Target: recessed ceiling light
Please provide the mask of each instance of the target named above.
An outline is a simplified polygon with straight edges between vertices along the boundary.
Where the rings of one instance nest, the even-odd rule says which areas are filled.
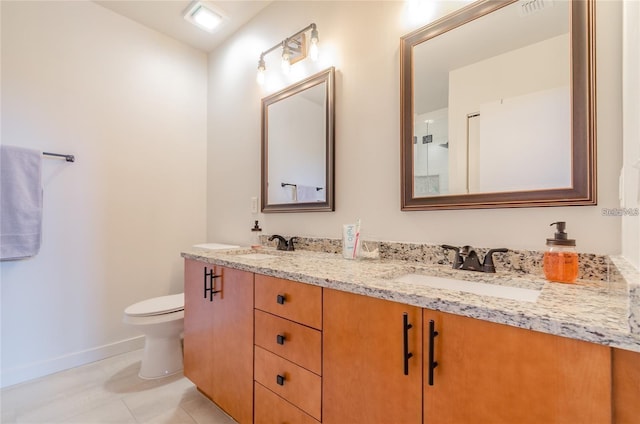
[[[195,1],[188,7],[184,14],[185,19],[198,27],[208,32],[213,32],[215,28],[219,25],[226,16],[221,11],[214,10],[213,6],[204,3],[200,1]]]

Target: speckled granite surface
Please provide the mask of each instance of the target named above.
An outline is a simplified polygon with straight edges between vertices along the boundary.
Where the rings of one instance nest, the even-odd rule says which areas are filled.
[[[451,265],[455,254],[451,251],[445,252],[441,245],[377,241],[370,241],[364,240],[364,242],[378,248],[381,259],[391,259],[435,265]],[[523,274],[532,274],[538,276],[543,276],[542,266],[543,260],[543,251],[509,250],[509,252],[493,254],[497,273],[504,272]],[[608,256],[583,253],[579,253],[579,279],[607,281],[610,277],[609,273],[611,265]],[[332,253],[342,253],[342,241],[338,239],[312,238],[298,237],[295,244],[299,250]],[[268,242],[269,235],[261,235],[261,243],[265,246],[275,246],[275,242]],[[482,259],[490,248],[474,248]],[[285,236],[288,240],[291,236]]]
[[[616,272],[618,272],[624,280],[628,282],[627,286],[629,299],[629,323],[631,333],[640,336],[640,272],[632,266],[625,260],[619,257],[611,257],[612,261],[616,267]]]
[[[230,251],[214,251],[192,248],[181,255],[186,258],[316,285],[479,319],[640,352],[640,288],[636,282],[630,283],[624,278],[635,278],[633,272],[623,267],[620,272],[610,269],[605,279],[591,280],[579,279],[576,284],[549,283],[539,275],[500,271],[494,274],[454,270],[445,264],[436,264],[384,258],[372,260],[344,260],[340,254],[303,250],[284,252],[265,247],[256,251],[269,256],[258,260],[244,255],[257,252],[245,249]],[[451,290],[430,288],[423,285],[393,281],[398,277],[410,273],[416,273],[471,281],[541,290],[538,300],[534,303],[472,294]],[[624,259],[616,259],[617,263],[624,264]]]

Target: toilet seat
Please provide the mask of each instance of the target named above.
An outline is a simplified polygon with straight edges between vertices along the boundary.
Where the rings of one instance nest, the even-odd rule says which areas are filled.
[[[185,310],[184,309],[184,293],[174,295],[162,296],[149,299],[131,305],[125,309],[125,315],[132,317],[146,317],[169,314]]]

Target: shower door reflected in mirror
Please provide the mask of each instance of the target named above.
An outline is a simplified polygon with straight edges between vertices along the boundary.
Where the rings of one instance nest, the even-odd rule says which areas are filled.
[[[262,212],[333,211],[333,170],[334,118],[333,98],[334,84],[334,68],[330,68],[270,96],[262,99]]]

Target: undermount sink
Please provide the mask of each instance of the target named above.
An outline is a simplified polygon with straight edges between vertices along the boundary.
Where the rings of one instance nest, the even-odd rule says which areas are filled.
[[[420,274],[407,274],[393,279],[393,281],[418,285],[423,285],[437,289],[444,289],[500,298],[535,303],[540,295],[540,290],[531,289],[495,284],[491,284],[438,277]]]

